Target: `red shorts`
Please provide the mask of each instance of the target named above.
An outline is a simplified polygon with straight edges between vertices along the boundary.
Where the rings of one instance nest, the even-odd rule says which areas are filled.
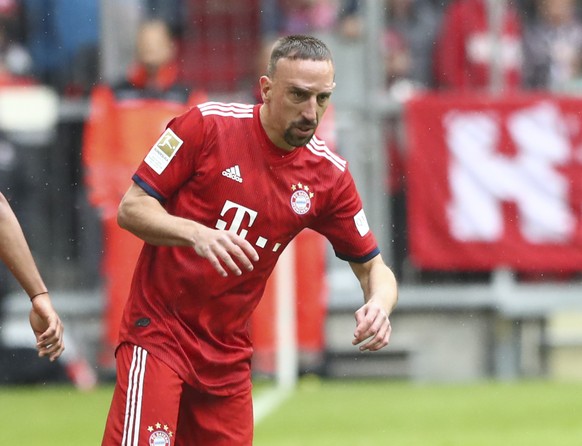
[[[199,392],[182,381],[172,369],[140,347],[129,344],[122,344],[116,354],[117,368],[117,380],[101,446],[241,446],[252,445],[253,423],[252,394],[250,390],[233,396],[217,396]]]

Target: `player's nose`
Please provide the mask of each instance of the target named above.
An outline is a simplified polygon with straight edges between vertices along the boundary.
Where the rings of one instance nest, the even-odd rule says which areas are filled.
[[[317,102],[315,96],[308,101],[306,101],[305,105],[302,111],[302,115],[303,119],[309,122],[316,122],[317,118]]]

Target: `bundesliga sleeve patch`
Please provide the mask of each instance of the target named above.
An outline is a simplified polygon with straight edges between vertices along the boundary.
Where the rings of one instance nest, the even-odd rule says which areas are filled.
[[[355,225],[361,237],[363,237],[368,233],[370,229],[363,209],[362,208],[354,217],[354,219]]]
[[[156,173],[161,174],[169,164],[171,160],[175,155],[184,142],[168,127],[151,149],[144,160]]]

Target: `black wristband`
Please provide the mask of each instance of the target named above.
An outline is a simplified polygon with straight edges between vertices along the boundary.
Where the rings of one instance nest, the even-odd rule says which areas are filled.
[[[29,296],[29,297],[31,301],[35,298],[43,294],[48,294],[48,291],[45,291],[38,293],[32,296]]]

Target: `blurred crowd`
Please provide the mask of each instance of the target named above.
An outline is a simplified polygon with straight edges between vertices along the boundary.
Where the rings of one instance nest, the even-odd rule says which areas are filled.
[[[334,34],[349,43],[364,40],[367,31],[364,14],[365,0],[0,0],[0,92],[9,87],[28,85],[49,86],[63,102],[85,102],[77,116],[59,124],[58,131],[45,151],[33,151],[39,166],[28,187],[20,169],[30,161],[17,158],[28,153],[0,129],[0,186],[17,211],[38,184],[50,185],[60,202],[75,212],[61,219],[76,220],[52,231],[62,235],[68,226],[74,234],[64,234],[68,244],[58,255],[76,257],[82,235],[73,232],[80,226],[91,227],[79,195],[91,206],[103,232],[103,242],[89,248],[100,254],[106,267],[97,267],[110,278],[106,288],[124,295],[132,265],[119,266],[118,255],[135,256],[138,250],[117,231],[114,219],[116,205],[147,142],[137,147],[131,135],[136,135],[145,118],[134,116],[125,102],[145,99],[175,104],[177,108],[156,106],[156,121],[147,127],[154,132],[175,112],[204,98],[235,94],[249,101],[258,100],[256,78],[265,71],[267,52],[275,38],[284,34]],[[540,90],[571,94],[582,93],[582,0],[383,0],[384,23],[379,44],[385,76],[385,91],[399,103],[423,91],[495,91]],[[406,257],[405,169],[406,147],[398,115],[386,118],[386,148],[388,152],[389,188],[395,228],[395,272],[400,276]],[[0,297],[10,291],[0,269]],[[119,308],[109,308],[113,318],[119,318]],[[32,236],[32,246],[44,243]],[[107,335],[113,349],[115,334]],[[52,216],[66,211],[50,209]],[[24,216],[24,229],[31,224]]]
[[[112,88],[108,103],[135,98],[158,98],[183,104],[209,97],[258,101],[256,80],[264,71],[270,44],[280,35],[293,33],[332,34],[342,42],[362,42],[366,36],[365,0],[227,0],[218,2],[191,0],[0,0],[0,94],[11,86],[34,85],[49,87],[61,100],[59,132],[46,151],[32,151],[30,161],[24,158],[28,151],[18,150],[0,125],[0,185],[20,213],[27,213],[26,206],[20,206],[36,187],[27,178],[59,188],[58,202],[76,212],[54,230],[55,238],[65,238],[79,245],[83,234],[74,234],[80,224],[91,227],[91,218],[86,222],[78,195],[86,192],[92,209],[104,219],[112,218],[117,194],[105,200],[103,191],[91,187],[100,182],[112,186],[120,181],[102,181],[97,173],[107,159],[93,137],[100,104],[108,104],[102,87]],[[422,91],[495,91],[540,90],[572,94],[582,91],[582,39],[581,2],[577,0],[384,0],[379,52],[385,76],[385,91],[397,104]],[[397,274],[406,260],[405,164],[406,149],[400,116],[386,116],[385,129],[390,192],[395,227],[394,242]],[[59,253],[57,240],[52,255],[80,257],[76,247],[66,246]],[[69,111],[61,103],[80,102],[88,106]],[[126,175],[135,161],[131,156],[119,171]],[[41,205],[56,194],[46,190]],[[54,160],[65,161],[65,171]],[[101,141],[101,148],[112,144]],[[0,285],[1,296],[7,287]],[[89,250],[102,248],[93,244]]]
[[[188,0],[79,0],[72,2],[61,0],[0,0],[0,83],[39,82],[53,87],[66,96],[88,94],[92,87],[101,82],[112,82],[124,76],[130,62],[135,56],[137,32],[141,21],[154,18],[166,23],[176,44],[176,59],[185,82],[203,87],[217,88],[208,81],[218,69],[230,74],[249,75],[258,46],[282,34],[336,32],[348,39],[360,39],[366,30],[361,13],[366,0],[250,0],[215,2]],[[576,89],[581,77],[580,41],[581,37],[580,6],[578,0],[512,0],[493,2],[486,0],[384,0],[385,24],[382,39],[387,75],[387,87],[394,88],[404,80],[420,88],[449,89],[489,88],[491,80],[487,75],[492,66],[501,72],[500,85],[505,88],[550,89],[557,90]],[[235,56],[240,67],[213,66],[212,62],[223,63],[229,56]],[[246,79],[239,79],[224,88],[241,87]],[[498,40],[490,39],[489,32],[493,27],[498,33]],[[207,76],[199,75],[199,65],[204,67]]]
[[[257,53],[257,45],[267,44],[280,34],[337,32],[347,39],[360,39],[366,30],[361,13],[365,0],[250,0],[215,2],[188,0],[76,0],[0,0],[0,85],[36,82],[52,86],[64,96],[86,95],[97,83],[117,81],[125,75],[130,63],[134,59],[138,26],[146,19],[156,18],[166,23],[176,44],[176,58],[183,81],[194,87],[229,90],[243,87],[253,71],[252,60]],[[489,88],[492,80],[489,76],[491,68],[499,71],[498,88],[577,90],[581,76],[580,41],[581,37],[580,6],[578,0],[513,0],[493,2],[486,0],[384,0],[385,26],[381,42],[387,75],[386,87],[403,92],[403,84],[417,88],[446,89]],[[210,78],[230,77],[232,82],[212,83]],[[498,40],[490,38],[489,31],[492,27],[498,31]]]
[[[219,2],[192,0],[0,0],[0,92],[11,86],[34,85],[50,87],[64,102],[84,101],[94,107],[81,108],[58,137],[65,140],[58,151],[35,156],[50,164],[56,157],[71,159],[69,184],[87,184],[89,200],[101,215],[111,216],[115,201],[106,202],[90,185],[96,184],[95,149],[90,156],[91,125],[96,105],[103,102],[102,86],[112,87],[112,100],[135,98],[163,98],[183,104],[207,97],[234,96],[249,101],[258,100],[256,79],[264,70],[269,47],[277,36],[293,33],[332,34],[347,42],[360,42],[366,37],[365,0],[227,0]],[[385,91],[397,102],[405,101],[419,91],[493,91],[540,90],[572,94],[582,91],[582,39],[581,2],[577,0],[384,0],[382,10],[384,15],[379,45],[385,77]],[[398,231],[395,237],[399,259],[406,256],[404,199],[406,143],[403,139],[399,115],[386,117],[386,144],[389,160],[390,189]],[[26,189],[22,175],[14,174],[22,164],[6,135],[0,135],[0,185],[10,198],[18,200],[18,194]]]

